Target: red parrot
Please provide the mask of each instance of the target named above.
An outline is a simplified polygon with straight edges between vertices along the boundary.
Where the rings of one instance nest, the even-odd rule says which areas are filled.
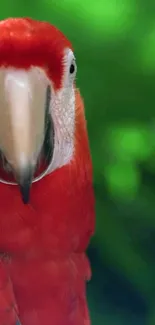
[[[77,68],[72,45],[64,35],[55,27],[49,23],[37,21],[27,18],[10,18],[0,22],[0,325],[13,325],[21,323],[23,325],[89,325],[90,321],[86,296],[86,281],[90,279],[91,273],[89,262],[85,253],[90,239],[94,232],[95,218],[94,207],[95,203],[92,181],[92,166],[84,110],[84,105],[79,91],[76,87],[75,80]]]

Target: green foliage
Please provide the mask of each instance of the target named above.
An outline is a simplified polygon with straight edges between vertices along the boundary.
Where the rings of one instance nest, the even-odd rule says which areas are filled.
[[[128,163],[120,161],[121,162],[117,162],[110,164],[109,162],[106,166],[104,170],[106,180],[107,180],[108,187],[114,196],[132,197],[136,195],[139,183],[139,177],[137,169],[136,169],[132,163]]]
[[[111,127],[109,134],[108,142],[110,149],[112,155],[121,160],[134,162],[148,159],[153,152],[155,147],[154,140],[150,137],[152,136],[151,131],[147,126],[133,125],[126,126],[125,123],[121,126],[116,126]]]

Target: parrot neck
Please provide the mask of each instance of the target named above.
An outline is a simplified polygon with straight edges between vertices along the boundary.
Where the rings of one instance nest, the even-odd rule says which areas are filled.
[[[65,166],[53,172],[37,182],[33,184],[31,192],[31,199],[30,204],[24,205],[21,199],[18,186],[9,186],[4,184],[0,184],[1,203],[0,208],[1,219],[0,224],[1,229],[0,246],[1,251],[12,255],[33,256],[46,256],[50,258],[54,256],[65,256],[69,255],[73,252],[79,252],[84,251],[87,247],[90,237],[93,233],[94,229],[94,195],[90,173],[88,165],[84,165],[79,167],[73,163],[69,166]]]

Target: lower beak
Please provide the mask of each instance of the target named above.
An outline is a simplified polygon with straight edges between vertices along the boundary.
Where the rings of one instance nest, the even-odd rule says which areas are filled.
[[[33,68],[29,71],[8,68],[0,70],[0,149],[11,167],[16,180],[19,185],[23,200],[24,203],[28,203],[30,190],[33,177],[38,158],[44,141],[45,119],[45,108],[47,84],[42,71],[42,79],[37,68]]]

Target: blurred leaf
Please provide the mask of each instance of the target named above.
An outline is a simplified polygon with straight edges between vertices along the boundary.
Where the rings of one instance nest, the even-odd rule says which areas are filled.
[[[133,164],[129,162],[130,163],[120,161],[120,162],[106,164],[104,168],[105,179],[107,180],[107,184],[110,192],[112,196],[121,197],[127,197],[131,199],[131,198],[135,196],[138,190],[140,183],[139,175],[138,170],[134,166]]]
[[[87,31],[95,33],[96,37],[105,37],[118,36],[123,34],[129,30],[133,24],[135,20],[136,16],[136,2],[132,0],[116,0],[118,1],[113,0],[109,2],[107,1],[98,0],[97,2],[90,2],[89,0],[85,0],[85,3],[80,0],[59,0],[59,2],[44,0],[44,2],[50,9],[54,9],[55,7],[59,10],[61,15],[61,11],[68,16],[76,17],[77,22],[79,20],[82,25]]]
[[[123,126],[119,126],[111,127],[107,135],[107,140],[109,144],[109,149],[112,154],[112,156],[116,157],[118,159],[124,160],[135,161],[146,160],[150,156],[153,151],[155,146],[152,137],[151,131],[148,127],[140,125],[121,125]]]

